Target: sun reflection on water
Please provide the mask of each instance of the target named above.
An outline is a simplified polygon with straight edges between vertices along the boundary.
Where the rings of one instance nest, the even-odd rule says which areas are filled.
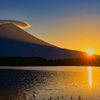
[[[92,88],[92,67],[88,67],[88,71],[89,83],[90,88]]]

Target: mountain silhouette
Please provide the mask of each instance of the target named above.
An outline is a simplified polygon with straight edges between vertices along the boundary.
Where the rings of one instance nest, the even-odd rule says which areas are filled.
[[[13,56],[18,57],[42,57],[48,59],[59,59],[76,58],[80,57],[82,56],[87,54],[84,52],[72,50],[64,49],[58,47],[48,43],[42,40],[35,37],[27,32],[16,26],[11,23],[6,23],[8,24],[4,24],[0,25],[0,57],[15,57]]]

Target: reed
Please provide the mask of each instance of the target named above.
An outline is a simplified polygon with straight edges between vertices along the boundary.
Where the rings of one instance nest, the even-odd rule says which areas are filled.
[[[33,92],[32,97],[31,95],[30,99],[27,99],[27,98],[26,94],[21,92],[22,91],[17,90],[14,96],[8,96],[7,92],[5,96],[6,97],[1,97],[0,100],[33,100],[37,100],[35,94],[35,92]],[[57,96],[56,98],[51,97],[44,99],[45,98],[41,99],[38,100],[85,100],[83,99],[82,98],[81,96],[79,96],[78,99],[74,99],[71,95],[69,98],[64,98],[62,95],[61,97]],[[97,99],[100,100],[99,98]],[[99,95],[98,98],[99,97],[100,97]]]

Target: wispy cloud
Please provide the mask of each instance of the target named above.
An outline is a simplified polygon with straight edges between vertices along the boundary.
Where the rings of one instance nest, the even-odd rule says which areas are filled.
[[[2,24],[11,23],[21,28],[27,28],[31,26],[26,22],[17,21],[13,20],[0,20],[0,26]]]

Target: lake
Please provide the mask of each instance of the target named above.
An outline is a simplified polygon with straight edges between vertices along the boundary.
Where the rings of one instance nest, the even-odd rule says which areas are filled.
[[[51,100],[56,100],[57,96],[60,97],[57,99],[69,100],[71,100],[71,96],[73,100],[78,100],[79,96],[84,100],[99,100],[100,98],[100,68],[98,67],[85,66],[85,67],[80,66],[76,66],[70,67],[72,66],[67,66],[47,67],[49,66],[43,67],[21,67],[2,67],[1,65],[0,70],[0,97],[5,96],[6,92],[9,95],[15,95],[17,90],[18,90],[22,93],[25,93],[27,97],[27,99],[30,99],[32,96],[33,92],[35,92],[36,99],[39,100],[48,99],[49,97],[53,97],[53,99]]]

